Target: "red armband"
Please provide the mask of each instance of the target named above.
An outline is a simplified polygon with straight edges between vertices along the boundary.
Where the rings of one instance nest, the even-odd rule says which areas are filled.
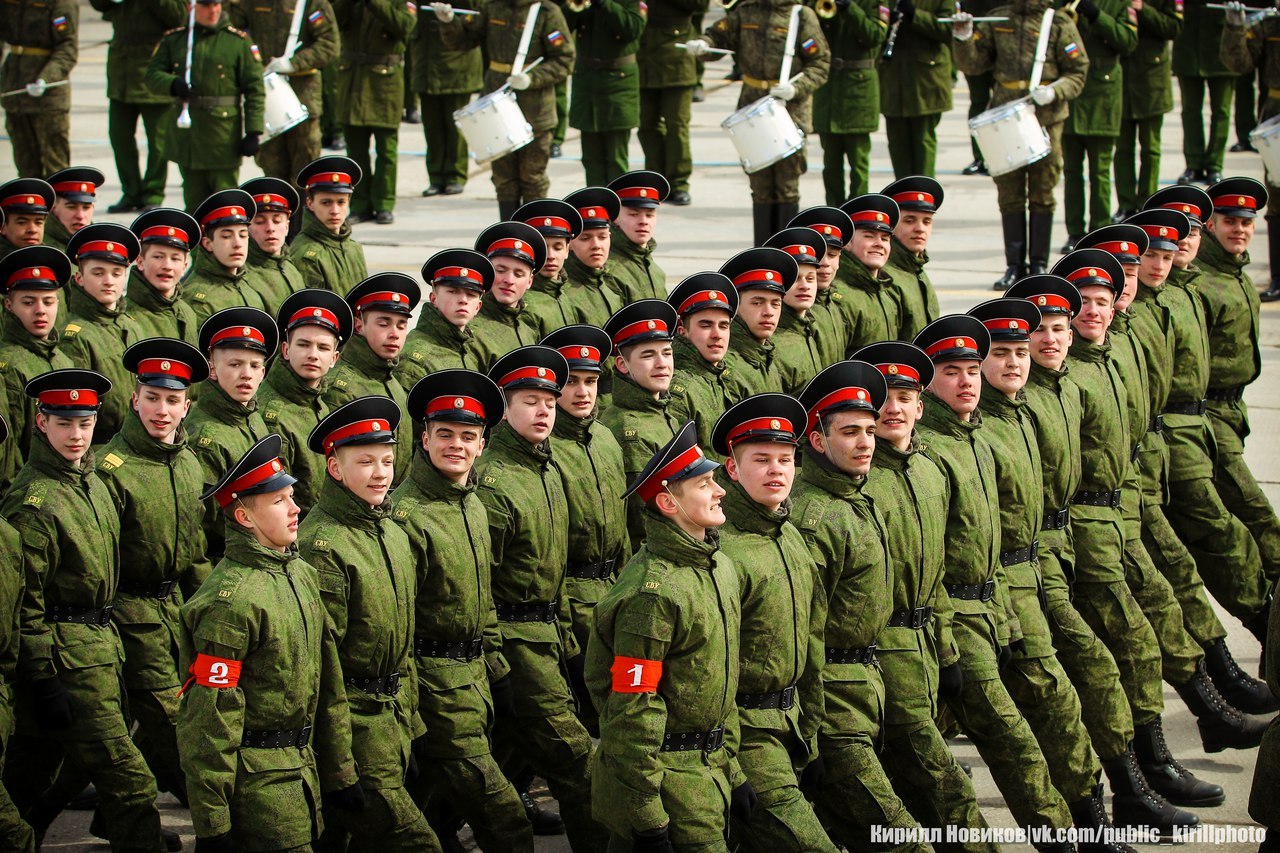
[[[619,693],[655,693],[662,674],[663,662],[620,656],[616,656],[611,669],[613,691]]]
[[[192,677],[185,682],[178,695],[181,696],[193,682],[203,686],[219,689],[226,689],[238,686],[242,662],[199,653],[189,669]]]

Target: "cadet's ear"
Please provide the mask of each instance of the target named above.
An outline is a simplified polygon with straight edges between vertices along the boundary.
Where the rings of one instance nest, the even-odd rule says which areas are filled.
[[[808,439],[810,445],[816,453],[823,455],[826,453],[826,438],[821,429],[814,429],[809,434]]]
[[[339,482],[343,482],[341,471],[336,452],[326,456],[326,469],[329,475],[335,480]]]
[[[679,506],[673,495],[668,491],[664,490],[657,495],[652,501],[652,505],[661,515],[675,517],[679,512]]]

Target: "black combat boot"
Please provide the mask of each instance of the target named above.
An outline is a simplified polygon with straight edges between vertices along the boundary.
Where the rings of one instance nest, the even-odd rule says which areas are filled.
[[[1015,281],[1026,275],[1027,225],[1027,218],[1025,210],[1002,213],[1002,228],[1007,268],[1003,276],[994,283],[993,289],[1000,291],[1007,290]]]
[[[533,829],[534,835],[545,836],[563,835],[565,831],[563,820],[557,812],[546,809],[539,805],[528,792],[522,792],[520,797],[525,809],[526,815]]]
[[[1266,714],[1280,710],[1280,702],[1270,690],[1267,684],[1244,673],[1234,659],[1224,639],[1217,639],[1205,648],[1205,664],[1207,672],[1218,691],[1230,705],[1247,714]]]
[[[1094,832],[1093,840],[1079,840],[1077,847],[1080,853],[1138,853],[1133,847],[1117,842],[1105,842],[1102,837],[1104,830],[1111,827],[1111,822],[1107,814],[1103,797],[1103,787],[1099,784],[1089,797],[1068,804],[1074,826],[1078,829]]]
[[[1051,236],[1053,224],[1053,211],[1031,211],[1030,216],[1029,245],[1029,255],[1030,263],[1028,274],[1032,275],[1043,274],[1048,271],[1048,262],[1051,251]]]
[[[1280,226],[1268,231],[1268,240],[1270,271],[1270,282],[1268,288],[1260,294],[1260,299],[1265,302],[1270,302],[1280,300]]]
[[[753,239],[752,246],[763,246],[770,236],[775,232],[773,228],[774,214],[774,203],[753,203],[752,207],[753,217]]]
[[[1268,721],[1248,717],[1229,704],[1217,690],[1206,672],[1205,664],[1201,662],[1197,667],[1196,673],[1187,683],[1176,685],[1176,689],[1183,701],[1196,717],[1204,750],[1209,753],[1221,752],[1226,749],[1250,749],[1259,745]]]
[[[161,838],[167,853],[176,853],[183,850],[183,842],[180,835],[176,831],[161,827]],[[107,840],[105,821],[101,816],[101,810],[95,810],[89,828],[89,833],[96,838]]]
[[[515,212],[520,206],[520,201],[506,201],[499,199],[498,204],[500,221],[507,221],[511,220]]]
[[[790,221],[799,213],[799,202],[780,202],[775,205],[774,233],[785,229]]]
[[[1115,825],[1122,827],[1148,827],[1156,829],[1162,837],[1171,837],[1175,827],[1184,828],[1200,825],[1199,816],[1175,807],[1149,785],[1138,762],[1134,748],[1131,744],[1124,754],[1110,759],[1103,759],[1102,764],[1113,791],[1112,816]]]
[[[1188,806],[1217,806],[1225,800],[1225,794],[1221,786],[1200,780],[1178,762],[1171,753],[1166,742],[1160,717],[1151,722],[1135,726],[1134,748],[1141,768],[1151,787],[1174,804]]]

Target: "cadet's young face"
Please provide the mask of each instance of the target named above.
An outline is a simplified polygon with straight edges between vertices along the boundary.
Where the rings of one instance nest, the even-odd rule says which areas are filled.
[[[1207,229],[1218,241],[1225,251],[1233,255],[1243,254],[1247,250],[1255,231],[1257,219],[1214,213],[1205,224]]]
[[[693,345],[703,359],[712,364],[717,364],[725,359],[730,339],[732,318],[727,311],[708,309],[686,316],[682,321],[679,329]]]
[[[100,260],[90,260],[79,266],[74,279],[89,297],[110,310],[114,310],[124,292],[127,282],[129,267]]]
[[[539,444],[549,436],[554,426],[557,406],[556,395],[546,390],[526,388],[508,392],[507,397],[506,419],[517,434],[532,444]]]
[[[201,243],[220,265],[229,270],[235,270],[244,266],[248,248],[248,225],[234,225],[217,228],[211,235],[202,236]]]
[[[591,371],[570,371],[567,382],[558,401],[559,407],[569,415],[581,419],[589,417],[595,407],[598,394],[599,373]]]
[[[93,202],[73,202],[58,197],[55,202],[51,212],[69,233],[74,234],[93,221],[94,206]]]
[[[356,332],[364,337],[371,350],[380,357],[386,359],[397,358],[402,349],[407,335],[409,319],[406,315],[391,312],[377,311],[364,311],[356,318]]]
[[[471,289],[446,285],[433,285],[429,294],[430,301],[449,323],[459,328],[464,328],[477,313],[481,306],[481,294]]]
[[[1114,317],[1115,308],[1114,299],[1114,292],[1110,287],[1092,285],[1081,288],[1082,308],[1072,321],[1073,330],[1086,340],[1096,343],[1102,343],[1105,339],[1106,333]]]
[[[923,414],[923,406],[919,391],[909,389],[889,387],[885,402],[880,411],[880,417],[876,431],[877,437],[885,440],[900,450],[907,450],[916,423]]]
[[[1026,342],[997,343],[993,342],[987,357],[982,363],[981,367],[983,378],[991,387],[1012,399],[1024,386],[1028,378],[1030,366],[1030,344]]]
[[[96,415],[80,417],[66,417],[36,412],[36,427],[44,433],[51,447],[64,459],[76,465],[80,463],[90,446],[96,420]]]
[[[592,228],[583,230],[570,244],[570,249],[579,262],[592,269],[598,270],[603,268],[607,261],[611,246],[610,230],[606,228]]]
[[[809,436],[810,445],[841,471],[849,476],[864,476],[870,469],[874,453],[877,424],[875,415],[867,411],[849,410],[835,413],[824,418],[818,429],[813,430]]]
[[[645,247],[653,236],[654,229],[656,226],[657,208],[649,208],[629,207],[624,205],[621,209],[615,223],[627,238],[640,247]]]
[[[1127,310],[1137,293],[1139,264],[1122,264],[1125,274],[1125,288],[1115,304],[1116,310],[1122,311]]]
[[[283,489],[263,494],[248,496],[240,500],[233,513],[235,520],[244,527],[248,528],[261,546],[282,552],[296,541],[300,509],[293,499],[294,489],[290,486]]]
[[[42,340],[48,338],[58,311],[59,290],[50,291],[29,289],[21,289],[12,292],[4,298],[4,307],[17,317],[29,335]]]
[[[1193,226],[1189,231],[1187,236],[1178,242],[1178,250],[1174,255],[1174,265],[1183,270],[1194,261],[1198,253],[1202,237],[1201,228]]]
[[[282,212],[266,212],[257,214],[251,222],[248,229],[250,237],[261,250],[270,256],[278,256],[283,249],[289,228],[289,216]]]
[[[915,211],[902,211],[893,235],[910,251],[918,256],[924,253],[930,240],[933,224],[933,214]]]
[[[1054,371],[1060,370],[1067,357],[1073,338],[1071,323],[1067,315],[1047,314],[1042,316],[1039,326],[1031,335],[1031,345],[1030,356],[1038,365]]]
[[[698,476],[685,479],[671,484],[653,499],[653,504],[659,513],[670,518],[687,533],[696,539],[704,539],[707,528],[718,527],[726,521],[720,502],[726,492],[715,480],[712,471]]]
[[[306,324],[297,327],[290,332],[281,349],[281,356],[296,375],[311,387],[317,387],[320,382],[335,365],[339,357],[337,336],[328,330],[312,324]]]
[[[18,213],[6,214],[3,223],[0,223],[0,234],[14,246],[21,247],[40,244],[43,239],[46,216],[42,214]]]
[[[1173,266],[1174,252],[1172,251],[1149,248],[1142,257],[1139,266],[1138,278],[1141,284],[1148,287],[1157,288],[1164,284]]]
[[[673,349],[670,341],[650,341],[628,347],[616,357],[616,367],[619,372],[630,376],[643,389],[655,395],[668,391],[674,371]]]
[[[186,251],[156,243],[144,245],[136,264],[138,271],[149,284],[163,297],[170,298],[175,291],[183,273],[186,269],[189,255]]]
[[[739,483],[751,499],[771,511],[776,511],[790,494],[794,479],[796,446],[779,442],[747,442],[733,447],[725,469],[730,478]]]
[[[532,284],[533,269],[531,265],[509,257],[497,257],[492,259],[495,275],[492,290],[492,298],[502,305],[511,306],[517,305]]]
[[[359,499],[374,507],[380,506],[389,493],[394,472],[396,446],[392,444],[365,444],[340,447],[325,460],[329,476],[341,483]]]
[[[457,483],[465,482],[476,460],[484,448],[483,427],[474,425],[442,421],[430,421],[422,437],[422,445],[431,463],[445,478]]]
[[[258,351],[245,348],[220,347],[213,349],[210,359],[210,378],[232,399],[244,405],[253,400],[265,374],[265,356]]]
[[[968,420],[969,416],[978,406],[981,384],[981,365],[979,361],[964,360],[943,362],[936,365],[933,380],[929,387],[930,391],[964,420]]]
[[[320,222],[333,233],[338,233],[348,217],[350,209],[350,194],[330,192],[310,192],[307,197],[306,206],[316,218]]]
[[[825,290],[829,288],[838,268],[841,248],[828,245],[825,253],[817,270],[817,285],[819,290]]]
[[[776,330],[782,304],[782,296],[774,292],[761,289],[750,289],[741,295],[738,315],[751,334],[757,340],[762,341],[770,339]]]
[[[884,267],[888,260],[891,245],[890,234],[874,229],[863,228],[855,230],[847,248],[866,267],[874,272]]]
[[[187,390],[169,389],[136,383],[131,404],[148,434],[154,439],[163,443],[172,444],[180,424],[189,411],[190,403]]]
[[[817,294],[817,267],[807,264],[800,264],[798,276],[792,286],[784,296],[784,303],[801,315],[805,315],[815,302]]]
[[[569,241],[562,237],[546,237],[547,258],[538,274],[544,277],[553,280],[560,274],[569,253]]]

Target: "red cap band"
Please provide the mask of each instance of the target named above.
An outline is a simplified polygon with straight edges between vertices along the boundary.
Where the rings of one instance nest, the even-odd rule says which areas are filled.
[[[324,307],[304,307],[290,316],[287,327],[292,327],[298,324],[306,323],[332,326],[334,330],[341,328],[336,314]]]
[[[783,251],[796,258],[798,262],[817,264],[819,260],[814,253],[812,247],[804,244],[797,244],[782,247]]]
[[[934,354],[951,349],[964,349],[979,350],[975,340],[965,336],[958,336],[953,338],[947,338],[940,341],[936,342],[925,349],[926,354],[932,357]]]
[[[368,294],[358,300],[355,306],[357,311],[361,311],[371,304],[388,302],[395,303],[404,303],[405,307],[408,308],[408,299],[405,295],[395,291],[382,291]]]
[[[61,182],[52,184],[55,193],[61,194],[78,193],[96,195],[96,185],[91,182],[74,181],[72,182]]]
[[[0,208],[5,208],[13,206],[35,206],[46,207],[43,196],[37,195],[23,194],[8,197],[0,201]]]
[[[934,206],[934,197],[928,193],[916,191],[899,193],[891,196],[894,200],[900,204],[906,203],[913,204],[922,203]]]
[[[544,367],[527,366],[510,372],[502,377],[497,383],[502,388],[514,382],[525,379],[535,379],[557,385],[554,372]]]
[[[266,340],[264,334],[256,328],[248,326],[236,326],[220,330],[211,337],[209,344],[211,349],[223,341],[234,339],[249,339],[265,347]]]
[[[534,260],[533,249],[527,242],[512,238],[504,238],[494,242],[490,245],[486,254],[491,256],[499,252],[513,253],[518,257],[532,263]]]
[[[389,434],[391,429],[388,421],[381,419],[368,419],[354,422],[346,425],[332,432],[325,437],[323,444],[326,455],[331,454],[338,443],[351,438],[366,435],[376,435]]]
[[[559,348],[559,352],[568,360],[589,360],[598,363],[602,361],[602,354],[598,349],[588,346],[582,345],[580,346],[568,346]]]
[[[77,249],[77,257],[93,253],[108,254],[121,259],[121,261],[127,264],[128,260],[127,250],[123,244],[111,241],[87,241]]]
[[[1177,202],[1162,205],[1163,208],[1181,212],[1190,217],[1200,218],[1201,214],[1201,210],[1197,205],[1193,205],[1188,203]]]
[[[438,282],[442,279],[464,279],[479,285],[483,287],[484,281],[483,275],[479,272],[466,267],[456,266],[449,266],[438,269],[434,274],[432,280],[433,284]]]
[[[699,304],[708,302],[723,303],[727,309],[729,303],[725,294],[716,290],[694,292],[685,300],[680,305],[678,309],[678,314],[682,316],[686,314],[690,309]]]
[[[808,416],[807,432],[812,432],[817,426],[818,420],[825,411],[840,403],[852,400],[870,405],[870,395],[867,389],[856,386],[849,386],[832,392],[819,400],[809,409]]]
[[[795,437],[794,427],[789,419],[761,417],[748,420],[732,428],[726,436],[726,443],[731,448],[740,440],[746,437],[751,433],[763,431],[776,432],[785,432]]]
[[[668,335],[669,330],[665,321],[658,319],[650,319],[635,322],[627,325],[618,330],[613,337],[615,346],[624,346],[628,339],[651,332],[655,332]]]
[[[1138,246],[1132,242],[1126,241],[1111,241],[1098,244],[1092,247],[1115,255],[1136,255]]]
[[[548,229],[553,229],[560,230],[572,233],[572,228],[568,220],[554,216],[544,216],[526,220],[526,224],[539,230]]]
[[[47,267],[36,266],[34,267],[18,269],[10,275],[6,283],[6,288],[10,289],[20,284],[24,281],[45,281],[57,283],[57,279],[53,270]]]
[[[1168,241],[1177,242],[1178,236],[1176,229],[1172,229],[1167,226],[1155,225],[1144,225],[1140,226],[1150,238],[1162,239]]]
[[[660,194],[656,188],[648,187],[630,187],[620,189],[616,192],[620,199],[651,199],[657,202],[660,198]]]
[[[220,507],[225,507],[237,498],[239,494],[269,480],[283,471],[283,465],[277,457],[251,470],[242,476],[231,481],[216,491],[214,496]]]
[[[1252,210],[1256,210],[1257,206],[1257,202],[1256,198],[1246,195],[1222,195],[1213,198],[1214,209],[1222,209],[1243,208]]]
[[[757,269],[747,271],[740,274],[733,279],[733,283],[738,289],[742,289],[744,285],[759,284],[777,285],[786,288],[786,284],[780,281],[776,272],[772,270]]]
[[[175,227],[159,225],[150,227],[143,230],[140,236],[140,242],[147,242],[162,239],[177,239],[190,246],[190,241],[189,236],[186,231]]]
[[[1000,333],[1017,332],[1021,334],[1030,334],[1030,326],[1026,321],[1019,318],[992,318],[994,319],[982,320],[983,324],[991,333]]]
[[[190,366],[182,362],[170,359],[151,358],[139,360],[137,375],[167,375],[181,379],[189,383],[192,377],[192,370]]]
[[[889,216],[883,212],[876,210],[867,210],[865,211],[860,211],[851,215],[851,218],[855,223],[860,222],[889,223]]]
[[[284,196],[268,193],[252,196],[260,210],[265,207],[272,206],[283,207],[286,211],[290,210],[289,203]]]
[[[307,180],[307,188],[317,184],[329,184],[350,185],[353,183],[351,175],[339,172],[323,172],[311,176]]]
[[[833,225],[823,224],[813,224],[807,227],[809,227],[826,237],[831,237],[842,241],[843,236],[841,230],[837,227]]]
[[[1055,309],[1071,313],[1071,304],[1067,299],[1057,294],[1040,294],[1038,295],[1025,297],[1038,306],[1042,311],[1048,309]],[[1084,269],[1067,277],[1072,281],[1086,276]],[[1100,273],[1098,277],[1106,277],[1102,271],[1087,267],[1087,271]]]
[[[244,208],[233,205],[214,209],[205,215],[201,221],[202,226],[206,225],[212,221],[237,217],[248,218]]]
[[[96,408],[99,404],[99,398],[97,392],[91,389],[60,389],[44,391],[38,394],[38,402],[43,405],[70,408]]]
[[[465,396],[443,396],[432,399],[428,404],[426,410],[426,417],[445,412],[468,412],[482,420],[486,420],[484,408],[480,401],[474,398]]]
[[[1113,283],[1110,275],[1104,269],[1093,267],[1084,267],[1070,273],[1066,276],[1067,280],[1073,283],[1085,279],[1095,278],[1104,280],[1109,283]],[[1055,295],[1047,295],[1056,300],[1060,300],[1063,304],[1060,306],[1056,305],[1053,307],[1070,307],[1066,301]]]
[[[905,364],[892,362],[876,364],[875,367],[884,375],[888,377],[904,377],[919,385],[921,378],[919,372],[912,366]]]
[[[577,209],[579,213],[584,220],[608,220],[608,212],[606,208],[594,206]]]
[[[706,457],[700,447],[694,445],[677,456],[670,462],[654,473],[648,478],[636,489],[636,493],[644,502],[648,502],[658,495],[665,487],[669,478],[678,474]]]

